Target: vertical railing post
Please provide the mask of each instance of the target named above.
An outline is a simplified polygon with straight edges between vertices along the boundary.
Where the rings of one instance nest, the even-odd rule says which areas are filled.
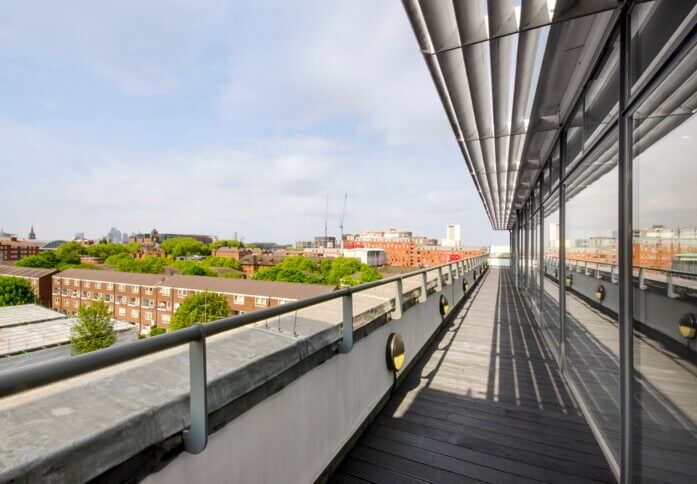
[[[451,262],[449,265],[448,263],[449,280],[449,284],[454,284],[454,280],[453,265]]]
[[[640,267],[639,272],[639,289],[644,290],[647,288],[645,280],[645,271],[643,267]]]
[[[678,293],[675,289],[672,272],[668,272],[666,281],[667,283],[667,297],[673,299],[680,297]]]
[[[190,401],[190,428],[184,431],[183,436],[185,450],[192,454],[197,454],[206,449],[208,433],[207,384],[206,359],[206,334],[204,325],[198,322],[195,326],[199,331],[199,339],[189,343]]]
[[[419,302],[425,302],[427,299],[427,271],[426,273],[425,271],[421,273],[420,291]]]
[[[442,271],[442,267],[439,266],[437,269],[437,284],[436,288],[437,292],[441,292],[443,287],[443,282],[442,280],[443,276]]]
[[[401,278],[400,278],[395,281],[395,306],[394,310],[392,314],[392,319],[399,319],[402,317],[403,307],[403,282]]]
[[[342,330],[342,339],[339,345],[339,352],[343,353],[347,353],[351,351],[353,344],[353,308],[352,293],[347,293],[342,298],[342,313],[343,317]]]

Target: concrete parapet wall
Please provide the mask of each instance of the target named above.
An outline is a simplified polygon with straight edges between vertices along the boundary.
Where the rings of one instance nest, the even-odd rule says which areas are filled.
[[[182,452],[182,431],[189,426],[188,348],[176,348],[0,400],[0,482],[83,482],[99,476],[113,482],[146,478],[148,482],[314,482],[392,387],[393,376],[386,367],[386,342],[390,332],[401,332],[406,345],[407,365],[438,329],[441,320],[435,271],[429,272],[427,301],[419,303],[420,277],[403,279],[404,311],[401,320],[390,319],[395,304],[393,283],[353,295],[355,345],[350,353],[338,355],[336,347],[340,338],[341,304],[340,298],[273,319],[207,338],[208,402],[211,432],[207,449],[197,456]],[[453,307],[463,296],[461,277],[443,286],[442,292]],[[464,276],[473,288],[472,270]],[[443,279],[450,282],[447,269]]]

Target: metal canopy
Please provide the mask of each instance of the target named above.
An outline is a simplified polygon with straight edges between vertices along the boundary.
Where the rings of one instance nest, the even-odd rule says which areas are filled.
[[[410,21],[463,156],[494,229],[509,229],[513,226],[515,211],[527,198],[542,167],[555,146],[561,125],[570,115],[612,29],[620,6],[615,0],[402,0]]]

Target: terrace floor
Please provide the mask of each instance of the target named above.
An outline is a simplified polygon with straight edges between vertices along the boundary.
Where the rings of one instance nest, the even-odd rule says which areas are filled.
[[[614,482],[614,478],[586,422],[562,379],[558,368],[542,339],[520,294],[515,287],[510,270],[491,268],[449,327],[437,339],[415,366],[383,410],[343,461],[331,481],[337,483],[365,483],[558,482]]]

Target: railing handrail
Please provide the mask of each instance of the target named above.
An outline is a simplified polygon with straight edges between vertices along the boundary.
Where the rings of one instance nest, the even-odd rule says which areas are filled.
[[[651,266],[632,265],[632,269],[643,269],[665,273],[670,273],[671,275],[675,275],[689,277],[697,277],[697,273],[691,273],[683,271],[663,268]],[[584,259],[568,258],[567,256],[566,261],[569,262],[583,262],[600,265],[604,265],[613,267],[619,265],[616,263],[607,262],[599,261],[591,261]],[[552,255],[548,255],[544,257],[558,260],[559,258]]]
[[[232,316],[202,325],[198,324],[151,338],[139,340],[64,359],[42,362],[15,369],[0,372],[0,398],[4,397],[118,364],[189,343],[197,342],[206,337],[218,334],[322,303],[337,299],[370,289],[423,274],[467,261],[487,258],[487,254],[483,254],[448,262],[437,266],[427,267],[411,272],[350,287],[346,287],[327,293],[244,314]]]

